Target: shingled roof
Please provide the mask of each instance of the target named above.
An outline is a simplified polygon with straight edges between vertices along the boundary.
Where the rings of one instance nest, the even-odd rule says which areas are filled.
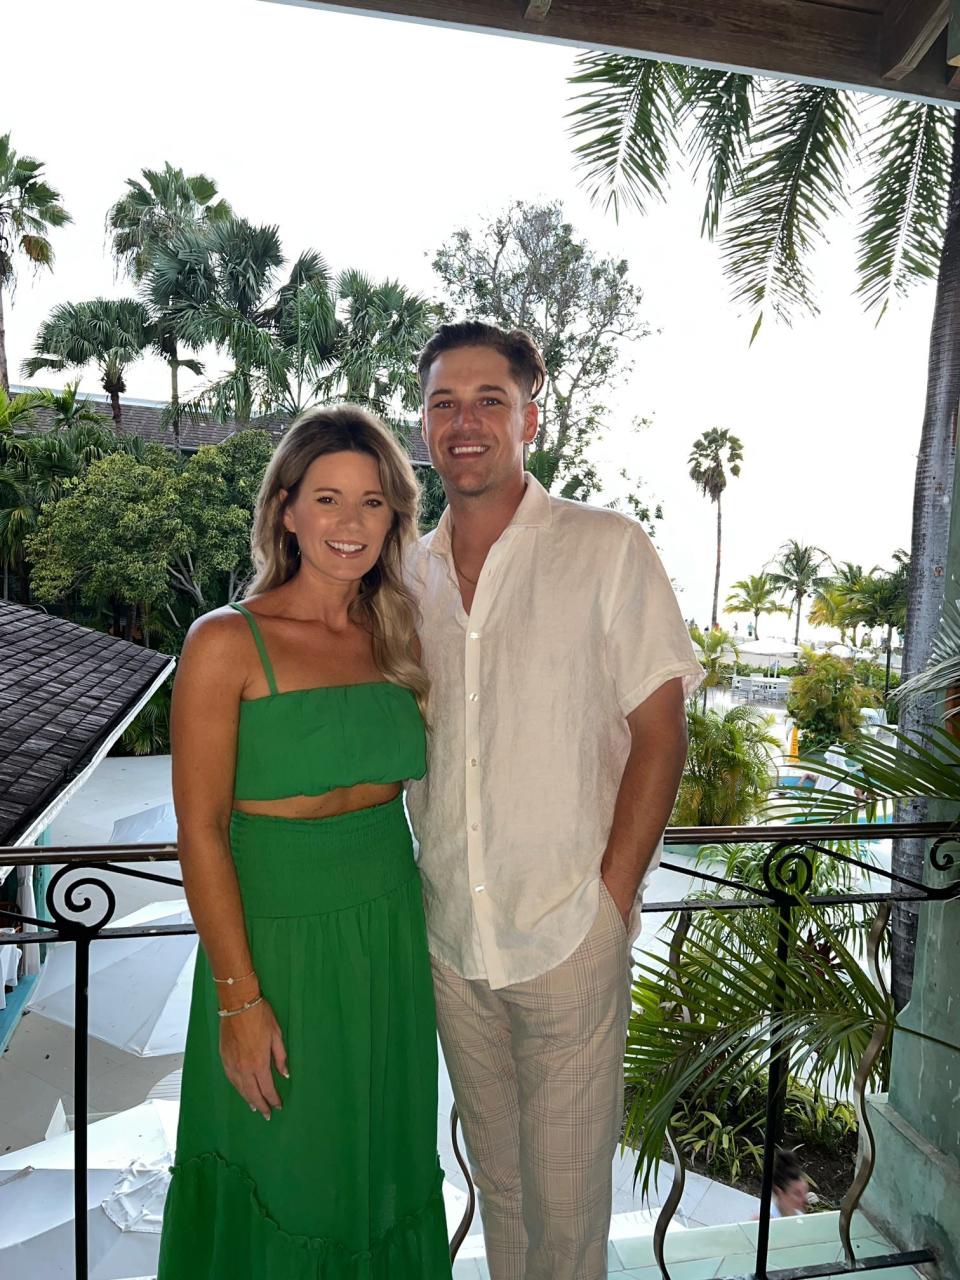
[[[167,405],[163,402],[121,397],[122,426],[125,431],[146,441],[172,446],[174,439],[172,428],[165,420]],[[241,429],[235,421],[219,422],[207,416],[196,419],[185,414],[180,425],[181,449],[193,451],[204,445],[218,445]],[[272,413],[252,419],[249,429],[266,430],[277,442],[293,420],[290,414]],[[418,430],[412,430],[405,442],[413,466],[430,466],[430,458]],[[110,421],[111,411],[109,396],[95,393],[83,393],[88,404]],[[46,430],[53,424],[54,416],[51,410],[42,408],[32,411],[32,429]],[[10,388],[12,393],[27,392],[37,388],[19,386]]]
[[[0,600],[0,845],[15,845],[61,793],[108,749],[144,698],[172,667],[172,658],[35,609]]]

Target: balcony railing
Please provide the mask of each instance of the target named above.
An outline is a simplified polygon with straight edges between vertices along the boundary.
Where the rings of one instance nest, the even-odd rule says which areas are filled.
[[[777,955],[780,966],[791,964],[791,921],[800,905],[825,908],[873,905],[877,908],[868,939],[868,959],[873,980],[885,997],[877,955],[894,904],[960,899],[960,876],[935,885],[906,877],[829,846],[915,837],[929,841],[927,858],[934,871],[951,872],[956,862],[948,846],[960,844],[960,833],[952,823],[882,824],[816,824],[715,828],[671,828],[665,837],[668,858],[660,865],[693,879],[738,891],[738,896],[644,903],[643,913],[677,915],[668,965],[677,966],[692,916],[704,911],[771,912],[777,923]],[[4,923],[36,927],[26,938],[0,933],[0,946],[22,942],[73,945],[76,953],[74,1068],[74,1214],[75,1274],[78,1280],[88,1278],[87,1203],[88,998],[90,947],[95,940],[192,934],[191,924],[111,927],[117,900],[105,873],[181,887],[182,880],[152,868],[177,858],[174,844],[98,847],[0,848],[0,866],[58,866],[46,889],[47,920],[0,910]],[[757,1246],[753,1275],[758,1280],[804,1280],[934,1262],[936,1256],[931,1247],[855,1259],[851,1239],[851,1221],[874,1169],[875,1151],[863,1100],[871,1068],[882,1050],[887,1028],[878,1024],[856,1073],[853,1097],[863,1137],[854,1177],[840,1211],[839,1228],[845,1261],[768,1271],[769,1227],[776,1148],[782,1139],[791,1047],[776,1016],[785,1013],[785,986],[775,975],[770,992],[771,1032]],[[759,886],[669,861],[670,846],[759,845],[767,847]],[[882,890],[810,894],[816,855],[835,859],[891,886]],[[654,1253],[664,1280],[671,1280],[664,1250],[667,1230],[679,1206],[684,1184],[684,1166],[674,1145],[674,1179],[655,1226]],[[456,1138],[456,1116],[453,1112],[454,1148],[470,1189],[466,1213],[450,1244],[454,1257],[470,1227],[476,1198]]]

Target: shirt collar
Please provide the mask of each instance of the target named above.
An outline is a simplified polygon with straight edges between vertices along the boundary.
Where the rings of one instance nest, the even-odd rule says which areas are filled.
[[[547,527],[551,524],[552,516],[550,495],[538,480],[529,472],[525,476],[525,493],[506,529],[517,527]],[[446,557],[450,551],[451,541],[451,516],[449,506],[442,514],[429,543],[429,550],[435,555]]]

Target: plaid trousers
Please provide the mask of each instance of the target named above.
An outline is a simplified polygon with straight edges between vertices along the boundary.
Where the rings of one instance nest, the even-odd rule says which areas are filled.
[[[433,968],[440,1038],[461,1120],[467,1154],[477,1188],[491,1280],[606,1280],[608,1235],[612,1200],[612,1164],[622,1120],[624,1047],[630,1008],[630,953],[623,918],[602,884],[600,910],[586,938],[567,960],[535,979],[492,991],[485,980],[466,980],[433,958]]]

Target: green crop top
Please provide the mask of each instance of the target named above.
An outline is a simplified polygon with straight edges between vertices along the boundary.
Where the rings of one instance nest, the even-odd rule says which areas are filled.
[[[315,796],[338,788],[367,783],[393,783],[423,776],[426,768],[424,727],[414,693],[387,680],[280,692],[255,616],[240,604],[232,605],[248,622],[261,659],[270,691],[269,695],[241,702],[234,790],[236,800],[273,800],[302,795]]]

